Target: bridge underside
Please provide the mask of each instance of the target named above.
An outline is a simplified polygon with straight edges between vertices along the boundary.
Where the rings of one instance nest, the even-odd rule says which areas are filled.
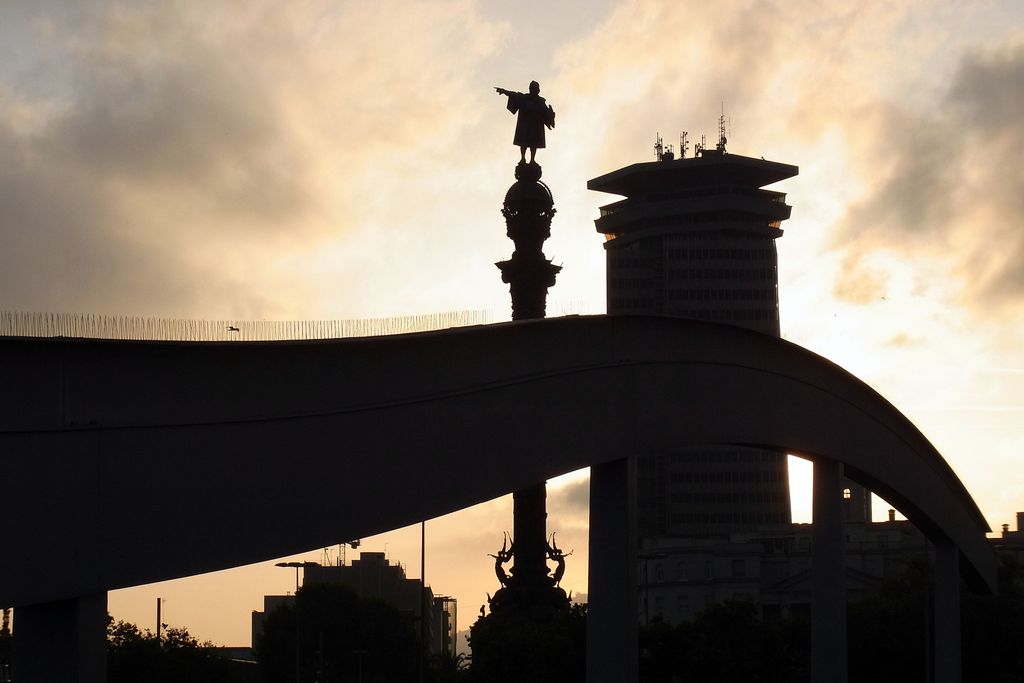
[[[848,475],[887,498],[930,537],[953,542],[966,578],[981,588],[994,585],[994,562],[984,535],[989,527],[959,480],[923,435],[885,399],[838,366],[788,342],[727,326],[662,318],[594,316],[461,328],[431,333],[332,341],[253,343],[124,342],[59,339],[0,339],[0,473],[12,513],[0,522],[9,560],[0,565],[0,605],[19,606],[50,602],[260,561],[375,533],[448,513],[575,469],[690,445],[727,443],[781,449],[823,462],[842,462]],[[51,561],[58,546],[64,562]]]

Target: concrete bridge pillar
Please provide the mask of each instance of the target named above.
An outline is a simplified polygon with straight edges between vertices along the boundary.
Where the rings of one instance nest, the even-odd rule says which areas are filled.
[[[593,466],[590,472],[589,595],[587,634],[587,683],[636,683],[638,675],[638,631],[636,557],[636,502],[635,459],[629,458]]]
[[[104,683],[106,679],[106,650],[107,594],[104,592],[76,598],[15,608],[13,667],[14,680],[20,683]]]
[[[813,463],[813,503],[812,510],[813,532],[812,563],[811,683],[845,683],[847,679],[846,611],[842,482],[843,478],[843,465],[840,461],[820,459]]]
[[[962,676],[960,616],[959,549],[947,537],[935,543],[934,584],[934,680],[938,683],[960,683]]]

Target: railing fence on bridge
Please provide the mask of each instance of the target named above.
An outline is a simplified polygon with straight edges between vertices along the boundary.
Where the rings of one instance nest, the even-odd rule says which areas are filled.
[[[99,315],[95,314],[0,311],[0,337],[58,337],[127,340],[180,341],[263,341],[328,339],[388,335],[490,323],[490,314],[484,310],[464,310],[432,314],[358,319],[270,321],[266,320],[195,320],[133,316]]]

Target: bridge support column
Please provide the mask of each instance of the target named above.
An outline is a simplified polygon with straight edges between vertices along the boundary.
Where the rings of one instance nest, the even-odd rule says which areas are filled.
[[[635,459],[630,458],[594,466],[590,469],[589,594],[587,638],[587,683],[636,683],[638,675],[636,541],[636,504]]]
[[[960,683],[962,675],[960,617],[960,596],[959,551],[956,545],[948,539],[935,542],[934,585],[934,680],[938,683]]]
[[[106,679],[106,650],[107,594],[104,592],[77,598],[16,608],[13,645],[13,678],[19,683],[104,683]]]
[[[821,459],[813,463],[813,528],[812,583],[811,683],[843,683],[847,682],[846,613],[842,479],[843,467],[841,462]]]

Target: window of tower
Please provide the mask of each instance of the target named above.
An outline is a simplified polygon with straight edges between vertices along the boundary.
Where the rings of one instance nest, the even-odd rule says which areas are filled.
[[[676,268],[667,270],[667,277],[671,280],[713,280],[719,280],[731,282],[742,281],[770,281],[774,283],[775,277],[774,269],[768,268]]]

